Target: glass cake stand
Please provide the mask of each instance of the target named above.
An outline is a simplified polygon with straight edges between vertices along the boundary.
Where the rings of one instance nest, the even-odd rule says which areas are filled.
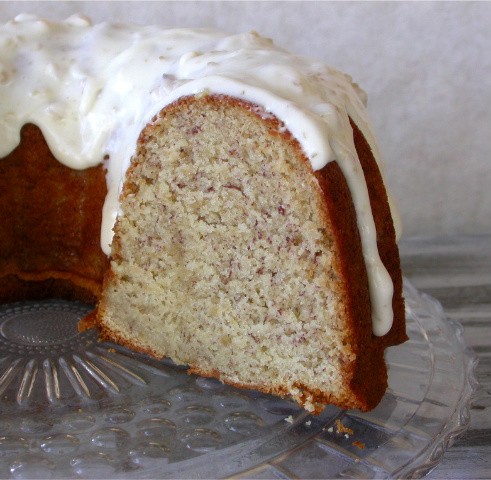
[[[471,398],[476,386],[474,374],[475,358],[464,344],[461,326],[446,319],[441,307],[435,300],[419,292],[406,281],[405,290],[409,342],[386,351],[389,374],[389,389],[378,407],[371,412],[346,411],[330,406],[320,416],[311,416],[290,401],[252,391],[234,389],[217,381],[188,375],[186,369],[165,361],[159,362],[116,345],[98,342],[94,331],[77,333],[76,323],[90,309],[82,304],[56,300],[10,304],[0,309],[0,478],[208,478],[212,477],[261,478],[358,478],[421,477],[437,465],[445,450],[468,425]]]

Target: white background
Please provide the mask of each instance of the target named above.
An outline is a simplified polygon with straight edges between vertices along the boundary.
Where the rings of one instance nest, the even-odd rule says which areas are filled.
[[[384,154],[388,181],[402,215],[405,235],[468,234],[491,232],[491,2],[305,2],[0,2],[0,19],[2,23],[22,12],[34,13],[47,18],[64,18],[76,12],[88,15],[95,21],[115,21],[145,24],[154,23],[170,27],[213,27],[233,33],[255,30],[293,52],[318,58],[350,74],[368,92],[370,113]]]

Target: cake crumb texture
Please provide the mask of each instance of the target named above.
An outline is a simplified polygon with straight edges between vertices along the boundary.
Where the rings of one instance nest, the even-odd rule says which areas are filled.
[[[121,214],[116,224],[111,269],[106,279],[98,312],[98,321],[104,336],[158,357],[169,357],[179,364],[190,365],[190,372],[216,377],[227,383],[285,396],[290,395],[310,411],[319,411],[326,402],[366,409],[378,401],[387,383],[382,350],[375,343],[370,353],[371,325],[366,276],[359,246],[359,235],[353,257],[362,275],[360,292],[367,300],[364,312],[354,310],[354,300],[349,298],[345,264],[329,211],[322,185],[296,142],[276,118],[263,119],[258,108],[245,102],[219,96],[200,96],[183,99],[164,109],[142,133],[137,151],[127,175],[121,202]],[[379,376],[370,387],[372,394],[366,395],[357,371],[361,360]],[[355,222],[347,230],[357,237]],[[362,341],[366,352],[361,353]]]

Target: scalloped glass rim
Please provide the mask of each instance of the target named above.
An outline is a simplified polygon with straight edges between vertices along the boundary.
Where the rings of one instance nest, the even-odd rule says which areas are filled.
[[[440,462],[445,451],[469,424],[471,399],[477,387],[475,376],[476,357],[465,345],[462,326],[446,318],[441,306],[435,299],[417,291],[406,279],[404,286],[409,341],[404,345],[388,349],[389,388],[380,405],[371,412],[345,411],[329,406],[319,417],[310,416],[291,402],[251,391],[241,391],[215,381],[187,375],[184,369],[166,361],[160,363],[112,344],[99,344],[93,334],[72,335],[68,326],[65,343],[57,330],[50,330],[44,338],[38,338],[32,326],[24,339],[0,316],[0,478],[65,478],[69,477],[144,478],[244,477],[249,478],[355,478],[422,477]],[[10,315],[28,311],[26,325],[30,322],[31,309],[54,308],[68,314],[72,323],[87,310],[79,304],[61,302],[38,306],[25,303],[6,307]]]
[[[466,431],[470,423],[470,410],[474,396],[478,387],[475,371],[477,364],[477,358],[471,348],[466,345],[464,337],[464,328],[457,322],[446,318],[443,308],[437,300],[430,296],[417,290],[408,280],[404,278],[404,293],[406,301],[406,314],[409,322],[413,319],[424,330],[428,340],[437,337],[438,343],[428,343],[434,360],[434,371],[441,368],[442,377],[439,382],[444,382],[443,371],[447,379],[452,378],[457,372],[448,367],[444,369],[440,364],[445,353],[453,352],[456,363],[459,367],[460,385],[454,392],[453,398],[447,400],[447,411],[441,411],[439,429],[429,440],[426,445],[422,445],[419,452],[406,462],[401,459],[401,466],[390,473],[391,476],[401,478],[421,478],[435,468],[441,460],[445,452],[454,442],[461,435]],[[406,424],[405,429],[419,428],[418,409]],[[434,381],[428,386],[426,398],[432,393],[432,387],[436,390]],[[404,435],[403,427],[395,437]],[[392,447],[387,447],[389,456]]]

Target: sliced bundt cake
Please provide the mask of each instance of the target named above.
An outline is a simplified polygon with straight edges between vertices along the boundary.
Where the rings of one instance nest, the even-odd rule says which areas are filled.
[[[81,325],[98,327],[103,337],[158,357],[168,357],[202,375],[216,377],[230,384],[294,398],[308,409],[318,411],[325,403],[364,409],[375,407],[388,385],[383,349],[406,340],[401,276],[395,229],[398,224],[384,183],[378,147],[366,114],[364,93],[346,75],[319,62],[290,54],[255,33],[231,36],[213,31],[106,24],[94,25],[79,15],[58,23],[23,14],[0,29],[0,222],[0,302],[55,296],[98,303],[94,311]]]

